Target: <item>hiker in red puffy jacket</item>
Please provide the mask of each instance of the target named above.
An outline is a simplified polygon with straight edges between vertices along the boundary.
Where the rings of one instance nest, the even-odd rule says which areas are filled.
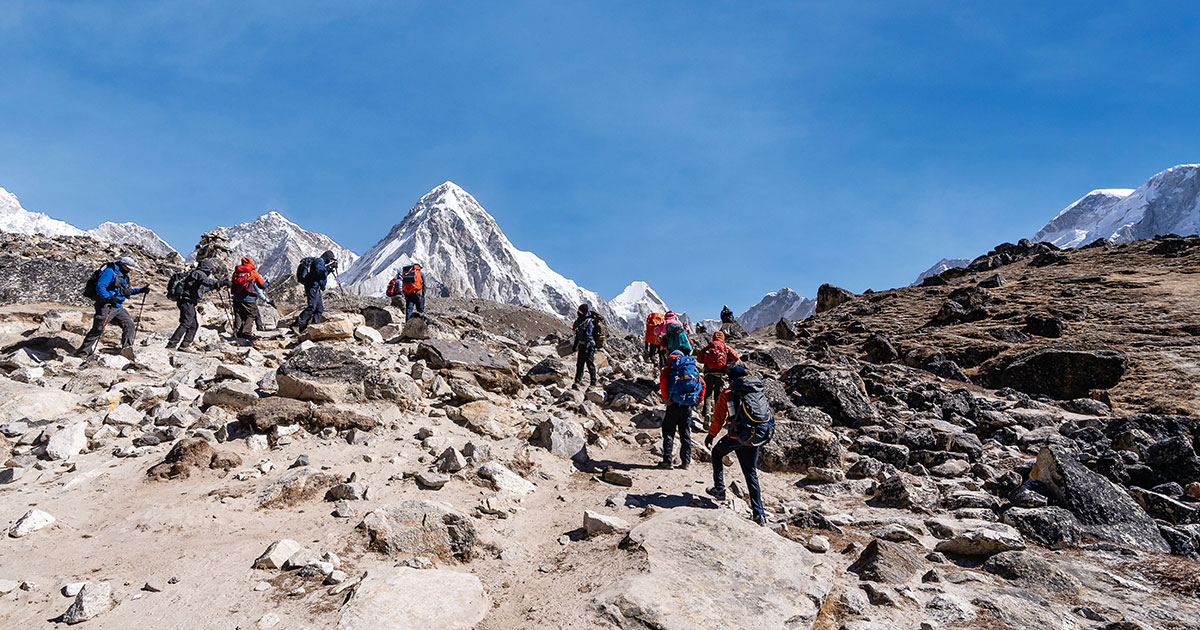
[[[707,391],[701,410],[702,415],[707,421],[712,419],[711,411],[714,406],[714,401],[717,396],[724,388],[725,372],[728,367],[738,362],[740,358],[736,352],[725,343],[725,334],[719,330],[713,333],[712,339],[699,355],[700,359],[704,366],[704,379]]]
[[[249,257],[243,257],[240,264],[234,270],[230,284],[233,298],[233,308],[234,312],[233,333],[236,338],[251,340],[255,339],[253,332],[255,322],[262,328],[257,302],[261,291],[269,285],[256,270],[255,262]]]

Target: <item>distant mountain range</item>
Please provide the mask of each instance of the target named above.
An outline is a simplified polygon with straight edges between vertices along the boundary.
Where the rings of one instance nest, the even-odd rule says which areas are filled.
[[[797,320],[806,319],[814,313],[816,304],[815,300],[803,297],[788,287],[775,292],[767,293],[760,301],[736,318],[739,324],[747,331],[751,331],[760,327],[777,323],[780,319]]]
[[[17,196],[0,187],[0,231],[25,234],[40,234],[50,236],[89,236],[101,242],[139,245],[158,255],[165,256],[178,253],[172,247],[151,230],[134,223],[118,223],[106,222],[90,230],[83,230],[63,221],[54,219],[43,213],[28,211],[21,206]]]
[[[354,252],[340,245],[327,235],[306,230],[287,219],[279,212],[271,211],[253,221],[217,229],[228,238],[235,264],[243,255],[253,258],[260,274],[270,281],[285,275],[293,274],[298,264],[303,257],[318,256],[328,249],[334,253],[339,263],[339,275],[343,275],[360,258]],[[194,250],[188,260],[194,259]]]

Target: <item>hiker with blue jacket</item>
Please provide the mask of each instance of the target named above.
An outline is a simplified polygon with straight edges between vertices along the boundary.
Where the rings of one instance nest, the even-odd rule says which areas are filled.
[[[322,292],[326,289],[329,272],[336,272],[337,262],[332,251],[327,250],[318,257],[310,257],[302,260],[297,271],[297,279],[305,288],[306,307],[296,319],[297,332],[303,333],[310,323],[321,323],[323,311],[323,297]]]
[[[577,368],[573,385],[576,389],[581,385],[584,368],[588,370],[590,377],[590,386],[596,386],[597,380],[595,363],[596,341],[596,323],[589,304],[583,303],[578,307],[577,318],[573,325],[574,339],[571,350],[577,353]]]
[[[95,312],[92,327],[85,337],[76,354],[84,356],[91,355],[107,324],[111,321],[117,323],[122,329],[121,348],[133,346],[136,329],[135,322],[123,305],[126,299],[133,295],[149,293],[149,286],[130,288],[129,275],[136,266],[136,262],[133,258],[126,256],[104,266],[90,278],[84,289],[84,295],[93,299]]]
[[[680,439],[680,469],[687,469],[691,462],[691,418],[693,409],[704,399],[705,385],[698,369],[694,358],[686,355],[680,350],[671,351],[667,364],[660,373],[660,393],[666,404],[662,429],[662,442],[663,458],[659,467],[665,469],[672,469],[673,462],[674,437],[677,432]]]
[[[765,394],[765,385],[762,379],[752,376],[742,365],[733,365],[727,369],[727,375],[730,379],[730,387],[720,393],[705,443],[711,450],[714,486],[705,490],[708,495],[721,502],[727,498],[723,474],[723,458],[735,452],[746,480],[753,520],[760,525],[766,525],[766,519],[757,472],[757,463],[760,448],[772,438],[774,430],[774,418]],[[713,442],[728,418],[728,433],[713,446]]]

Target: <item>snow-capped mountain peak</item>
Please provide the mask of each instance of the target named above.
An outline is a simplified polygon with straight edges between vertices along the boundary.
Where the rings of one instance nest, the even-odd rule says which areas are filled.
[[[614,314],[603,298],[555,272],[535,254],[517,249],[502,232],[494,218],[466,191],[448,180],[422,196],[397,224],[343,275],[343,281],[361,295],[382,295],[388,283],[404,265],[417,261],[430,282],[456,296],[480,297],[504,303],[525,305],[569,318],[580,304],[586,302],[612,320]]]
[[[270,211],[249,222],[217,229],[228,238],[232,256],[235,261],[244,256],[253,258],[259,271],[265,279],[272,280],[282,276],[292,274],[301,259],[310,256],[317,256],[327,250],[333,251],[341,269],[348,269],[359,258],[355,253],[337,243],[327,235],[306,230],[289,220],[278,211]],[[195,251],[188,259],[194,259]]]
[[[81,236],[85,235],[84,231],[66,222],[54,219],[43,213],[28,211],[21,206],[16,195],[0,187],[0,231],[25,234],[41,234],[51,236]]]
[[[106,222],[86,232],[98,241],[105,242],[138,245],[159,256],[168,256],[179,253],[153,231],[136,223],[128,222],[120,223]]]
[[[783,288],[778,291],[768,293],[756,304],[740,315],[737,320],[745,330],[751,331],[760,327],[777,323],[780,319],[799,320],[810,317],[815,311],[816,301],[801,296],[789,288]]]
[[[635,281],[625,288],[621,293],[608,303],[616,316],[626,322],[629,328],[636,330],[643,326],[648,315],[655,312],[664,313],[669,310],[666,304],[647,282],[641,281]]]
[[[1166,233],[1192,234],[1200,230],[1200,164],[1182,164],[1158,173],[1137,189],[1101,189],[1092,191],[1060,212],[1033,236],[1031,240],[1049,242],[1065,248],[1082,246],[1100,238],[1106,238],[1117,243],[1143,239]]]
[[[916,280],[909,286],[917,286],[923,283],[927,278],[941,274],[949,269],[965,267],[971,263],[972,259],[961,258],[949,259],[943,258],[928,269],[920,274]]]

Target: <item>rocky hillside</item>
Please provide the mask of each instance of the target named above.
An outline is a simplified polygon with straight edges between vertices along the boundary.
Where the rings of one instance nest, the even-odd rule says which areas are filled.
[[[0,306],[0,515],[9,523],[0,572],[0,627],[25,628],[60,622],[119,628],[143,624],[259,628],[686,628],[1197,628],[1200,613],[1200,465],[1196,383],[1200,239],[1171,238],[1062,252],[1043,243],[1007,245],[916,287],[860,296],[826,285],[820,289],[818,314],[802,322],[784,321],[729,341],[763,380],[778,423],[759,460],[768,527],[750,522],[739,469],[728,461],[729,500],[708,499],[710,455],[697,431],[691,468],[660,469],[662,406],[634,336],[614,336],[598,358],[601,386],[575,390],[564,322],[538,309],[478,299],[432,300],[429,317],[407,322],[382,299],[351,296],[332,301],[328,320],[305,334],[266,330],[252,346],[233,342],[220,304],[203,303],[198,352],[165,351],[175,312],[158,294],[149,301],[139,346],[82,360],[67,355],[86,327],[86,310],[47,304]]]

